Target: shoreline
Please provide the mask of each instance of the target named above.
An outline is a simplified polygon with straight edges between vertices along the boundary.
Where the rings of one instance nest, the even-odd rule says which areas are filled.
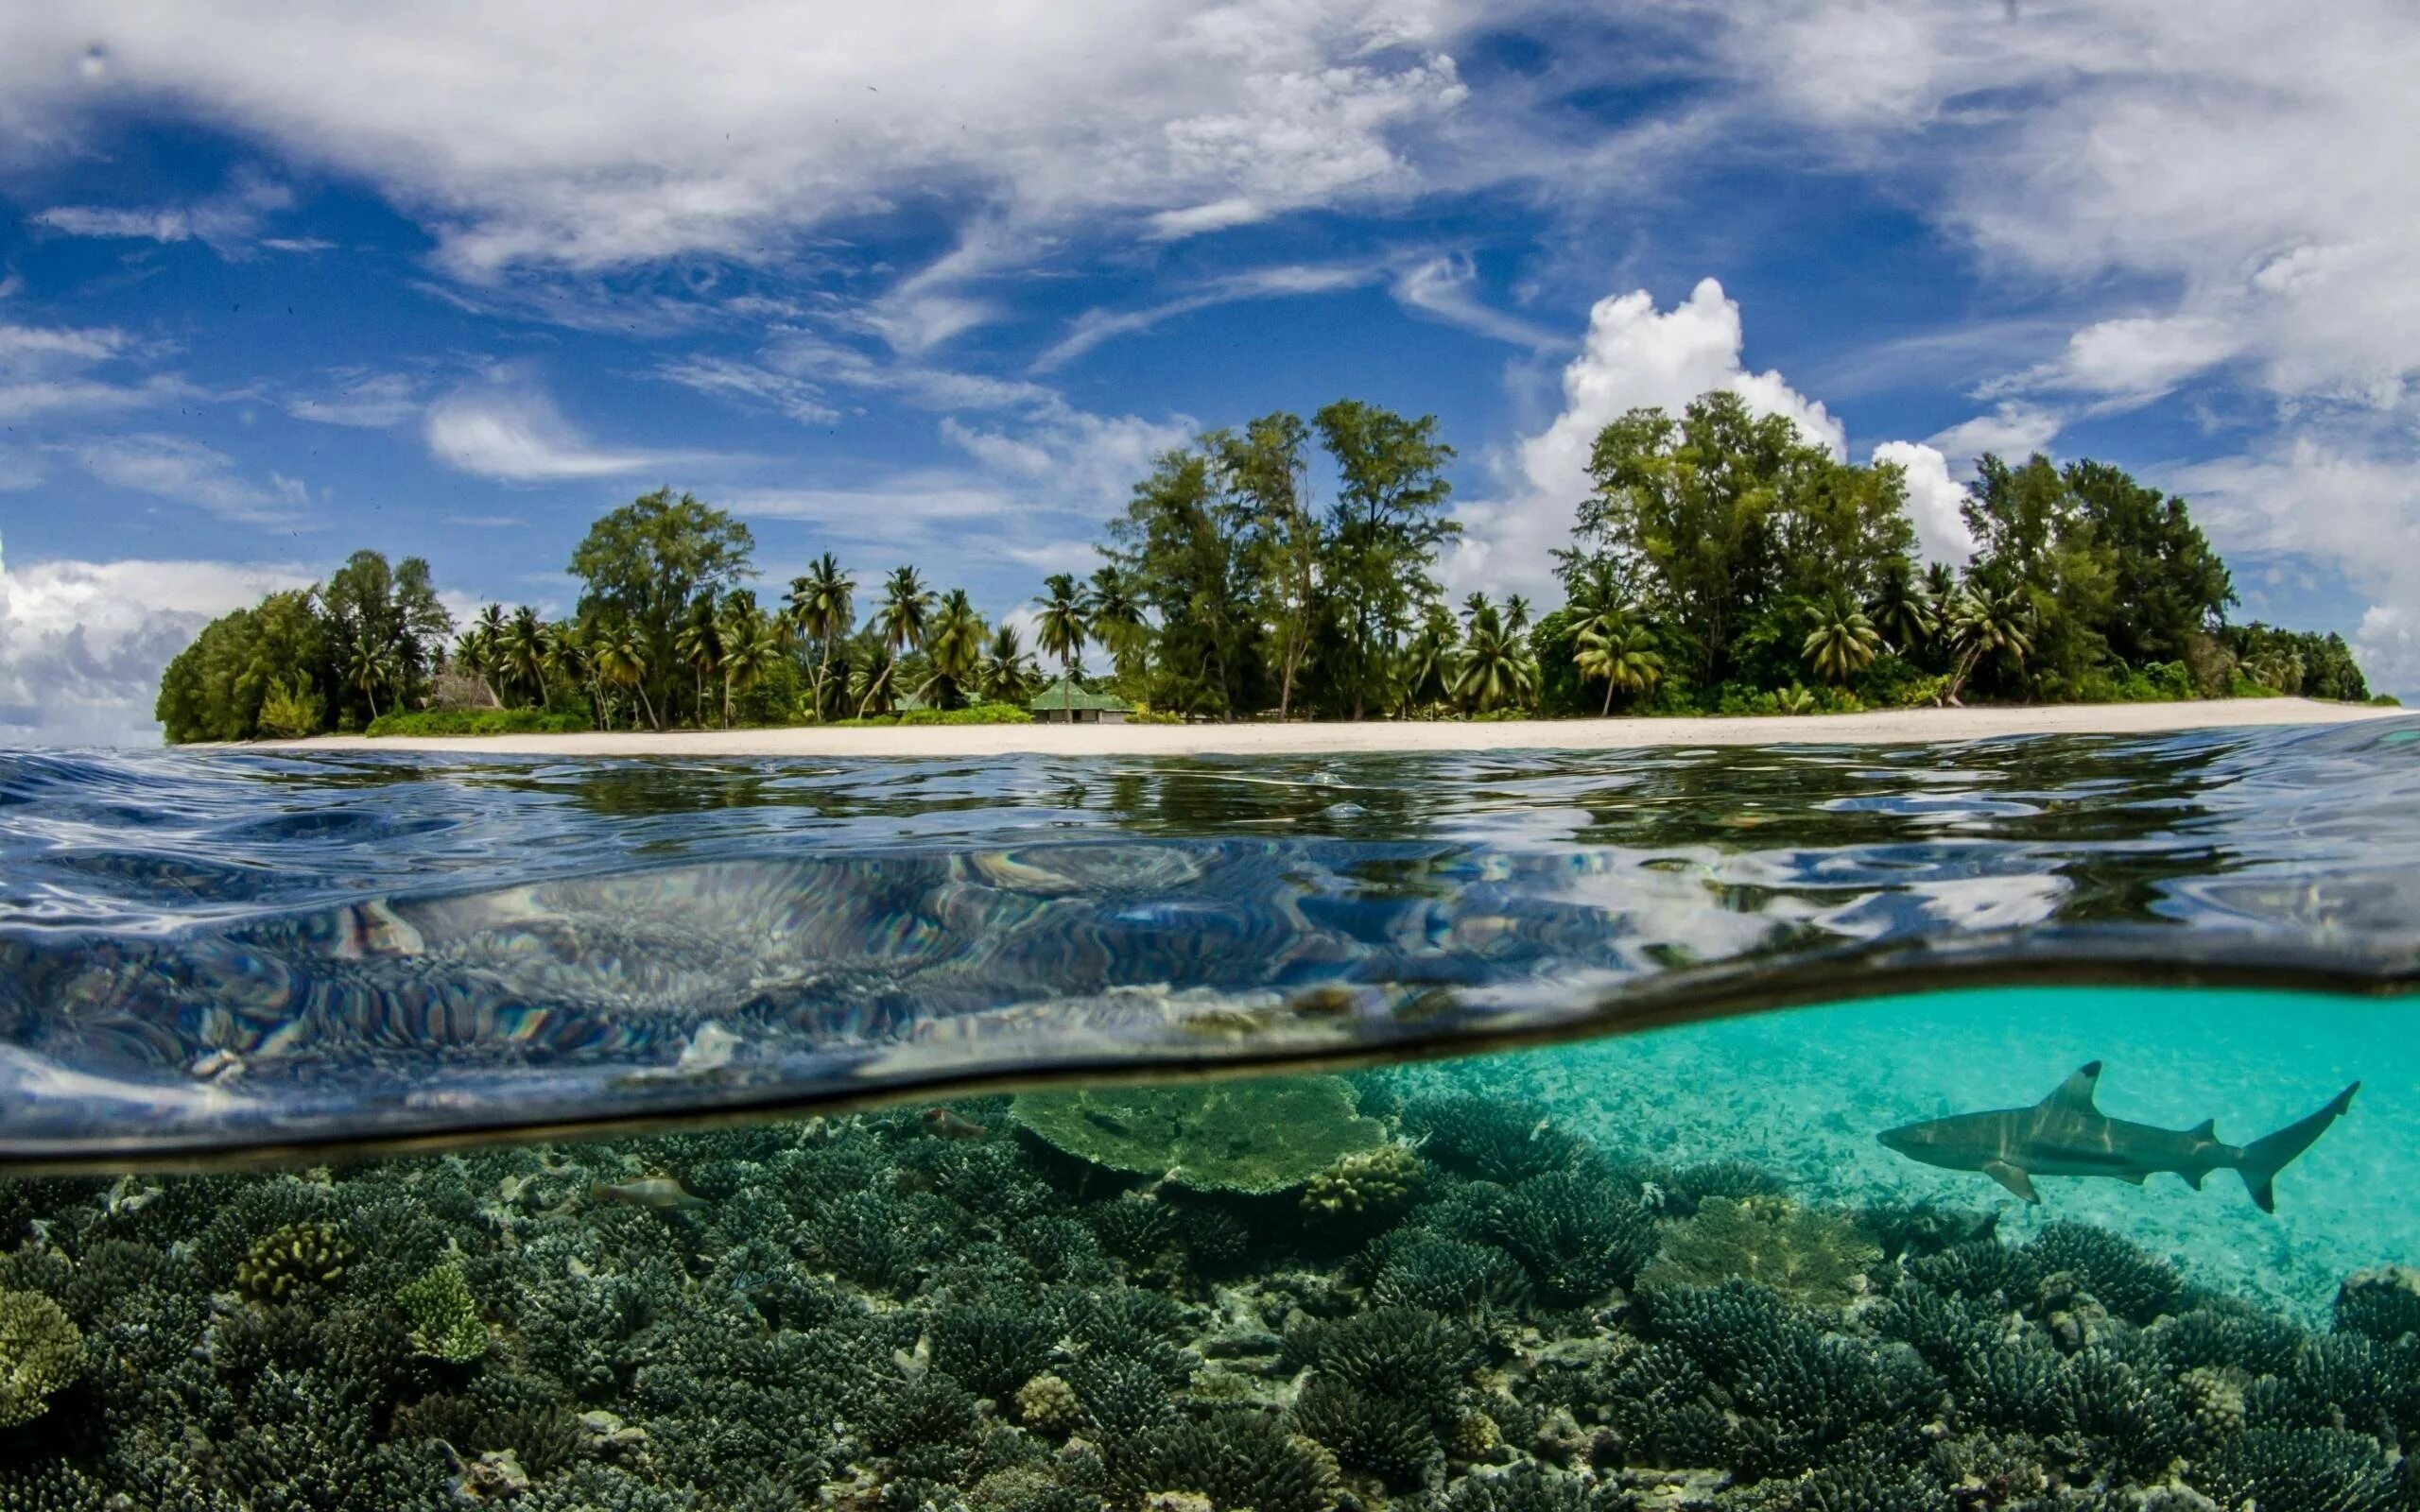
[[[2141,735],[2225,728],[2328,725],[2407,715],[2408,710],[2280,697],[2159,703],[1919,709],[1789,716],[1616,717],[1512,721],[1392,721],[1212,725],[974,725],[842,729],[810,726],[722,730],[628,731],[439,737],[326,736],[223,748],[293,752],[388,750],[565,757],[943,759],[1034,754],[1078,757],[1280,756],[1390,752],[1456,752],[1527,749],[1598,750],[1777,745],[1876,745],[1938,743],[2042,734]]]

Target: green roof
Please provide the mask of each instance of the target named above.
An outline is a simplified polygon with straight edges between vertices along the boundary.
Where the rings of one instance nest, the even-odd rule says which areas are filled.
[[[1059,711],[1104,711],[1130,712],[1132,706],[1125,700],[1112,695],[1083,691],[1080,687],[1069,688],[1068,679],[1063,678],[1055,681],[1031,698],[1027,706],[1029,712]]]

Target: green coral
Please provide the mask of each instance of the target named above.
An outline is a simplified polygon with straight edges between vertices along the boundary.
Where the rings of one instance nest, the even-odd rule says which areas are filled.
[[[82,1334],[59,1303],[36,1292],[0,1291],[0,1428],[11,1428],[32,1420],[45,1412],[49,1398],[74,1382],[81,1372]]]
[[[323,1222],[304,1221],[284,1225],[254,1242],[247,1257],[236,1268],[236,1282],[243,1291],[253,1297],[268,1300],[283,1300],[297,1286],[307,1282],[330,1286],[341,1280],[352,1254],[351,1246],[336,1225]]]
[[[484,1357],[490,1341],[475,1300],[459,1267],[450,1262],[437,1265],[396,1290],[395,1298],[409,1323],[411,1344],[416,1352],[457,1364],[466,1364]]]
[[[1864,1271],[1880,1258],[1880,1250],[1845,1217],[1811,1212],[1779,1197],[1754,1196],[1740,1199],[1708,1195],[1699,1206],[1696,1216],[1668,1228],[1661,1259],[1641,1275],[1642,1282],[1665,1286],[1708,1286],[1736,1278],[1760,1282],[1804,1304],[1821,1307],[1842,1307],[1864,1289]]]
[[[1048,1143],[1088,1161],[1115,1170],[1156,1176],[1197,1190],[1271,1194],[1303,1185],[1347,1156],[1374,1149],[1385,1141],[1382,1125],[1359,1115],[1350,1085],[1336,1076],[1154,1087],[1124,1087],[1019,1094],[1011,1108],[1011,1119]]]
[[[1305,1215],[1323,1218],[1392,1217],[1417,1199],[1426,1182],[1426,1167],[1407,1146],[1391,1143],[1371,1150],[1347,1156],[1311,1178],[1300,1201]]]

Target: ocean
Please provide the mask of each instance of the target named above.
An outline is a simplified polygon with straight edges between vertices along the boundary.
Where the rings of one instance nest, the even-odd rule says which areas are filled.
[[[618,762],[420,756],[19,752],[0,767],[0,1508],[963,1508],[970,1512],[1616,1512],[1623,1507],[2420,1507],[2420,721],[1927,746],[1167,761]]]

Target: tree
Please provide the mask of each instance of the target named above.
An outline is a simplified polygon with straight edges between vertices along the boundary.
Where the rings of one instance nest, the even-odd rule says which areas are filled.
[[[926,651],[931,669],[917,692],[918,698],[934,708],[954,709],[967,701],[967,690],[977,685],[986,627],[963,589],[953,589],[943,597],[932,622]]]
[[[1606,693],[1600,714],[1608,717],[1616,691],[1641,694],[1651,691],[1663,679],[1664,662],[1651,629],[1624,616],[1607,614],[1593,618],[1580,629],[1575,662],[1583,680],[1606,682]]]
[[[704,699],[707,679],[718,676],[724,664],[724,644],[722,610],[713,597],[701,595],[692,600],[675,634],[674,650],[693,672],[693,707],[697,724],[702,728],[706,723]]]
[[[1460,627],[1444,606],[1432,600],[1425,606],[1420,626],[1400,652],[1397,713],[1408,716],[1416,710],[1440,704],[1452,696],[1452,680],[1461,645]]]
[[[723,681],[723,726],[730,728],[735,695],[754,685],[783,656],[785,648],[781,630],[758,605],[752,593],[743,590],[730,595],[719,623]]]
[[[1143,619],[1143,607],[1127,574],[1114,562],[1098,567],[1089,579],[1082,604],[1091,639],[1110,652],[1114,672],[1122,682],[1135,682],[1139,677],[1139,664],[1149,644],[1149,629]]]
[[[1818,676],[1838,685],[1844,685],[1852,675],[1871,665],[1883,641],[1869,616],[1843,593],[1836,593],[1817,608],[1815,625],[1802,642],[1801,653]]]
[[[1473,712],[1481,713],[1529,701],[1536,694],[1537,671],[1529,658],[1521,630],[1481,594],[1474,594],[1468,600],[1462,644],[1453,669],[1450,685],[1455,695]]]
[[[1919,584],[1908,562],[1903,560],[1885,570],[1869,610],[1872,622],[1893,649],[1904,657],[1933,636],[1939,623],[1927,590]]]
[[[1221,492],[1208,455],[1188,447],[1166,453],[1133,490],[1124,514],[1111,523],[1112,545],[1103,550],[1129,578],[1157,621],[1148,700],[1156,707],[1233,716],[1244,703],[1257,616],[1252,602],[1247,510],[1237,499]]]
[[[666,692],[678,660],[673,644],[678,622],[697,596],[717,598],[750,576],[754,541],[744,524],[683,492],[676,499],[668,488],[643,496],[596,521],[573,554],[568,569],[585,584],[578,613],[613,623],[617,647],[633,641],[639,653],[636,691],[652,725],[664,728],[648,685]]]
[[[1306,455],[1310,431],[1297,415],[1277,411],[1249,422],[1240,435],[1221,432],[1204,439],[1216,458],[1223,490],[1241,503],[1248,518],[1250,569],[1257,579],[1255,593],[1278,679],[1278,715],[1290,717],[1295,685],[1314,644],[1320,610],[1319,568],[1325,541],[1319,520],[1309,506]]]
[[[542,677],[549,674],[586,693],[590,702],[593,721],[600,730],[608,724],[603,680],[592,645],[592,638],[575,621],[543,627],[539,663]],[[534,611],[525,610],[533,624],[537,621]],[[516,643],[520,621],[516,615]]]
[[[345,662],[346,679],[367,698],[372,722],[380,716],[376,694],[380,688],[393,688],[405,676],[403,664],[395,649],[369,639],[354,642]]]
[[[850,689],[859,718],[873,713],[889,713],[897,700],[898,662],[887,645],[877,644],[857,666],[853,677]]]
[[[2028,645],[2021,654],[2000,659],[2014,674],[2029,673],[2031,690],[2055,696],[2075,694],[2086,675],[2106,661],[2110,645],[2102,630],[2119,614],[2116,557],[2064,476],[2039,453],[2014,470],[1988,453],[1977,462],[1977,479],[1961,509],[1978,546],[1968,587],[1987,596],[2021,595]]]
[[[786,622],[813,641],[820,649],[814,687],[817,719],[824,718],[824,702],[832,677],[832,654],[836,644],[855,628],[854,581],[828,551],[812,563],[807,574],[792,580],[786,601]]]
[[[2098,627],[2114,655],[2130,664],[2182,658],[2194,637],[2217,629],[2237,599],[2228,570],[2191,519],[2186,501],[2139,485],[2119,468],[2085,459],[2066,466],[2061,477],[2100,543],[2109,550],[2114,575],[2112,600],[2118,610]]]
[[[1327,540],[1329,591],[1339,599],[1345,634],[1334,680],[1357,720],[1384,697],[1384,682],[1400,638],[1410,629],[1415,610],[1436,592],[1428,574],[1438,546],[1460,533],[1460,525],[1444,514],[1452,491],[1443,471],[1456,454],[1438,439],[1434,416],[1412,420],[1349,399],[1318,410],[1313,421],[1339,472],[1339,493]]]
[[[323,622],[308,591],[270,593],[252,608],[236,610],[210,622],[164,668],[154,709],[168,742],[251,740],[264,733],[261,724],[263,707],[277,687],[296,690],[334,685],[340,672],[334,662]],[[315,693],[311,697],[313,731],[325,725]]]
[[[408,702],[423,686],[454,626],[437,596],[426,561],[411,557],[393,568],[380,552],[356,550],[318,593],[320,610],[334,657],[346,669],[342,682],[372,703],[371,717],[376,717],[375,696],[352,672],[356,666],[373,664],[383,669],[374,686],[391,693],[390,706]]]
[[[517,607],[502,638],[501,662],[507,676],[518,684],[530,690],[534,702],[542,704],[547,701],[545,682],[549,644],[549,628],[531,607],[525,605]]]
[[[629,621],[603,621],[589,634],[587,647],[595,674],[604,685],[632,689],[648,725],[659,730],[665,728],[650,700],[647,685],[649,672],[647,641],[642,631]]]
[[[994,628],[978,679],[986,700],[1022,706],[1030,695],[1030,686],[1036,676],[1030,661],[1022,648],[1015,627],[1005,623]]]
[[[1035,629],[1042,653],[1058,658],[1062,664],[1063,714],[1070,708],[1076,665],[1086,641],[1086,623],[1073,575],[1060,572],[1046,578],[1046,594],[1035,601],[1043,607]]]
[[[2021,588],[1996,593],[1976,584],[1954,600],[1948,625],[1949,638],[1959,653],[1948,681],[1940,696],[1944,705],[1959,706],[1959,696],[1983,656],[1996,654],[2021,664],[2031,648],[2029,627],[2032,609]]]
[[[910,647],[925,647],[927,621],[936,600],[911,565],[895,568],[886,579],[882,603],[874,619],[874,629],[892,657]]]

